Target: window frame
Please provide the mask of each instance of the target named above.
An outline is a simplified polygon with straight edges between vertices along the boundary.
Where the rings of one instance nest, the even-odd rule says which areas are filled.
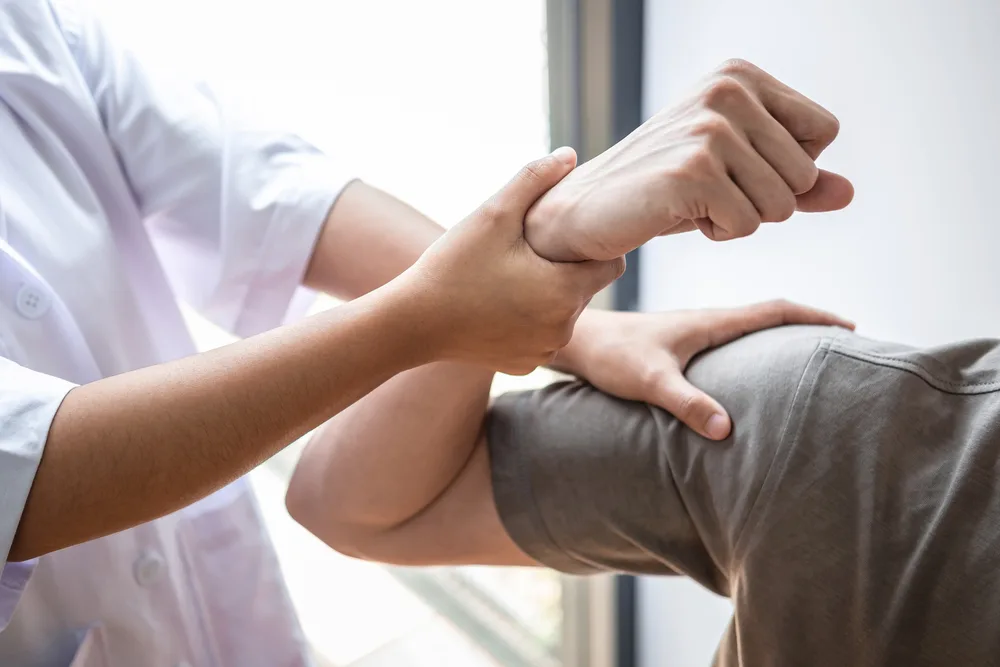
[[[644,0],[546,0],[550,133],[552,148],[568,144],[577,150],[581,163],[592,158],[626,136],[642,123]],[[563,664],[575,667],[637,667],[637,587],[634,576],[563,578]],[[591,302],[594,307],[633,311],[639,309],[639,280],[641,249],[628,254],[625,274]]]

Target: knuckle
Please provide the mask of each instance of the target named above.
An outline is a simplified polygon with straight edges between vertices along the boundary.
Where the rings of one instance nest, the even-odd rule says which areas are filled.
[[[574,328],[572,324],[568,324],[557,331],[554,341],[556,349],[561,349],[568,345],[573,335]]]
[[[706,234],[706,237],[711,241],[717,243],[728,241],[739,238],[741,235],[718,226],[719,225],[713,225],[711,232],[711,234]]]
[[[577,294],[578,290],[575,286],[569,285],[566,289],[560,290],[560,295],[551,306],[549,314],[551,318],[550,323],[555,326],[560,326],[573,318],[576,310]]]
[[[840,122],[838,118],[831,113],[826,112],[820,125],[820,131],[822,138],[828,141],[832,141],[839,135],[840,129]]]
[[[702,100],[705,106],[714,110],[727,110],[744,104],[750,100],[750,93],[742,83],[730,73],[721,73],[721,75],[713,78],[708,84],[702,94]]]
[[[761,304],[760,315],[764,320],[771,322],[783,320],[785,315],[793,306],[791,302],[785,299],[775,299]]]
[[[691,129],[691,134],[709,141],[709,142],[716,141],[732,136],[733,130],[728,120],[720,114],[711,114],[695,123]]]
[[[788,185],[792,188],[794,194],[802,194],[811,190],[815,185],[819,176],[819,170],[814,161],[810,160],[798,168],[794,169],[788,177],[789,181]]]
[[[688,419],[693,416],[697,409],[697,398],[692,392],[685,392],[680,396],[678,397],[675,416],[676,416],[682,419]]]
[[[747,214],[736,222],[737,223],[731,231],[729,235],[729,240],[748,237],[757,231],[761,223],[761,219],[757,216]]]
[[[543,179],[545,171],[545,165],[544,160],[536,160],[522,167],[520,171],[520,179],[530,182],[538,182]]]
[[[790,219],[794,214],[796,210],[796,205],[793,198],[791,202],[787,202],[777,210],[774,220],[776,222],[784,222]]]
[[[720,74],[727,76],[734,76],[742,74],[752,73],[757,68],[745,59],[737,58],[731,58],[726,60],[717,67],[716,71]]]
[[[769,222],[784,222],[791,218],[796,209],[796,200],[790,191],[786,196],[777,197],[775,201],[771,204],[763,218]]]
[[[774,299],[758,304],[755,309],[760,316],[770,317],[782,311],[785,306],[785,303],[783,299]]]
[[[646,395],[657,395],[666,386],[669,379],[667,373],[658,367],[648,365],[640,377],[640,384],[643,388]]]
[[[480,206],[479,213],[479,217],[487,221],[498,221],[504,219],[505,214],[503,205],[496,196],[489,200]]]
[[[694,183],[715,180],[721,169],[721,161],[708,146],[702,146],[690,153],[669,175],[670,180],[680,180],[685,182]]]
[[[822,149],[834,141],[840,132],[840,122],[835,116],[821,106],[818,110],[814,110],[807,116],[802,117],[800,127],[793,133],[800,142],[806,141],[813,146],[806,148],[807,152],[811,157],[815,158],[816,148]]]
[[[612,276],[611,283],[623,276],[627,267],[626,257],[619,257],[610,261],[610,272]]]
[[[571,313],[567,311],[561,310],[559,314],[546,324],[544,336],[540,336],[540,341],[546,349],[560,349],[566,346],[572,337],[575,323]]]

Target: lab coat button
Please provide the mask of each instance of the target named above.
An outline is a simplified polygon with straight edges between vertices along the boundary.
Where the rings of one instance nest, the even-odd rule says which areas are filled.
[[[136,582],[140,585],[146,587],[155,584],[162,576],[165,569],[165,563],[163,557],[157,553],[152,551],[146,551],[135,562],[133,571]]]
[[[31,285],[23,285],[17,293],[16,302],[16,307],[19,313],[24,317],[32,320],[42,318],[49,310],[52,303],[52,297],[45,292]]]

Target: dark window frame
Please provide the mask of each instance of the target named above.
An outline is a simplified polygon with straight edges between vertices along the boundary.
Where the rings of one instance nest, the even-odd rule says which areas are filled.
[[[629,134],[642,123],[644,16],[644,0],[547,0],[547,40],[548,48],[550,132],[552,147],[570,145],[576,149],[582,162],[594,157]],[[613,605],[613,660],[615,667],[637,667],[637,582],[633,576],[615,577],[612,601],[603,601]],[[594,302],[600,306],[632,311],[640,309],[640,280],[641,249],[628,254],[625,274]],[[601,660],[591,659],[595,666]]]

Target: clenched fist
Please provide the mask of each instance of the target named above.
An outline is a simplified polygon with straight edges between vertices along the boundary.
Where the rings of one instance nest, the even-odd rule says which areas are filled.
[[[698,229],[710,239],[721,241],[748,236],[763,222],[786,221],[796,210],[814,212],[838,210],[851,202],[854,189],[846,178],[820,169],[814,162],[840,131],[837,119],[825,109],[748,62],[736,60],[725,63],[705,80],[698,91],[674,107],[660,112],[615,146],[578,168],[540,199],[526,217],[525,237],[534,250],[545,258],[563,261],[620,257],[654,237]]]

